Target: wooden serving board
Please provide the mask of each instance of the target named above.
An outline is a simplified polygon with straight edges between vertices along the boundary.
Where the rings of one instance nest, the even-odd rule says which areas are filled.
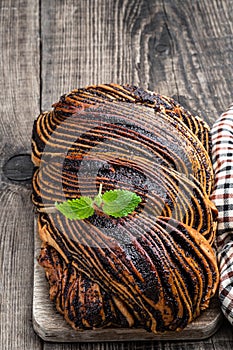
[[[37,258],[40,252],[40,245],[41,243],[37,231],[37,226],[35,222],[35,242],[34,265],[33,317],[33,325],[36,332],[43,340],[53,342],[92,342],[115,341],[164,340],[198,340],[206,338],[215,333],[221,324],[222,317],[217,298],[213,298],[210,307],[196,320],[189,325],[181,332],[168,332],[164,334],[154,334],[141,329],[110,328],[93,330],[77,331],[73,330],[66,322],[61,315],[57,312],[53,303],[49,298],[49,286],[45,276],[44,269],[40,267],[37,261]]]

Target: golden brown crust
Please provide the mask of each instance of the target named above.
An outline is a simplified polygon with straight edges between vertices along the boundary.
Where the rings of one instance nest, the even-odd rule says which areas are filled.
[[[36,167],[33,179],[33,202],[39,212],[39,232],[43,245],[39,262],[44,268],[50,284],[50,296],[69,324],[75,329],[86,329],[113,325],[124,327],[143,327],[154,332],[182,329],[205,309],[216,290],[218,282],[218,272],[215,256],[211,247],[215,236],[217,211],[209,198],[213,182],[213,171],[210,159],[209,128],[201,119],[191,114],[171,98],[128,85],[104,84],[75,90],[61,97],[52,111],[40,114],[34,125],[32,144],[32,159]],[[48,213],[54,203],[84,195],[94,196],[101,183],[104,191],[115,188],[123,188],[132,190],[142,197],[142,202],[131,216],[120,219],[101,217],[95,214],[89,220],[71,221],[57,213]]]

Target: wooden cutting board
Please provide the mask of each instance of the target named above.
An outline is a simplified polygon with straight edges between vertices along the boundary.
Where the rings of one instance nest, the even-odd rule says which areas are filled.
[[[37,225],[35,222],[35,243],[34,266],[34,280],[33,303],[33,324],[35,332],[44,340],[54,342],[92,342],[115,341],[128,341],[151,340],[194,340],[207,338],[216,332],[221,323],[222,317],[217,298],[213,298],[209,308],[196,320],[189,325],[181,332],[169,332],[165,334],[154,334],[141,329],[127,329],[113,328],[79,331],[74,331],[65,321],[62,316],[57,312],[53,303],[49,298],[49,288],[48,283],[45,277],[44,269],[40,267],[37,261],[37,258],[40,252],[40,240],[37,231]]]

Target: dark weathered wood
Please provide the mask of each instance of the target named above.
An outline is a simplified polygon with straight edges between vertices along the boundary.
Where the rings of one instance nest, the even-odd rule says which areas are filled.
[[[3,166],[3,173],[9,180],[21,182],[22,181],[31,181],[33,172],[33,164],[31,160],[31,155],[29,154],[19,154],[9,158]]]
[[[54,343],[56,344],[45,343],[45,348],[55,350],[53,349],[60,350],[119,350],[177,350],[210,350],[214,349],[217,350],[221,350],[221,348],[214,348],[210,340],[206,340],[205,342],[201,341],[191,342],[153,342],[149,341],[145,342],[136,342],[130,341],[132,342],[116,343],[113,342],[109,343],[100,343],[78,344],[72,343],[74,344],[70,344]],[[231,348],[226,348],[228,350]]]
[[[211,338],[213,345],[214,343],[215,349],[218,349],[231,350],[233,346],[233,328],[229,323],[227,320],[224,320],[222,325],[218,332]]]
[[[43,93],[42,107],[47,108],[63,94],[73,88],[101,82],[131,83],[169,95],[174,96],[192,110],[200,114],[212,123],[216,118],[231,102],[233,47],[232,30],[232,21],[233,5],[232,1],[215,1],[199,0],[182,2],[182,7],[179,0],[175,1],[131,1],[127,0],[117,1],[94,0],[80,1],[65,1],[59,2],[53,1],[42,1],[42,29],[43,51],[42,61]]]
[[[135,69],[131,65],[132,54],[131,49],[131,33],[127,31],[127,26],[128,16],[137,16],[137,11],[140,1],[133,2],[109,1],[101,0],[95,1],[91,0],[79,1],[53,1],[42,1],[42,40],[43,44],[42,65],[42,76],[43,80],[42,93],[42,108],[46,109],[50,107],[52,102],[56,102],[60,95],[74,88],[104,82],[130,82],[134,80],[133,75]]]
[[[233,39],[232,33],[233,5],[233,1],[208,1],[204,0],[186,1],[181,2],[164,0],[164,11],[167,29],[171,40],[171,60],[177,88],[177,94],[185,99],[188,106],[206,119],[211,125],[218,115],[227,108],[232,101],[232,95]]]
[[[5,164],[5,172],[7,172],[6,166],[8,159],[17,154],[30,153],[30,139],[33,120],[39,111],[39,15],[38,1],[15,1],[1,0],[0,5],[0,50],[1,54],[0,65],[0,103],[1,165]],[[0,292],[1,307],[0,312],[0,349],[15,350],[41,349],[41,342],[34,332],[32,325],[32,290],[33,268],[33,237],[32,233],[33,213],[30,198],[31,187],[24,184],[20,185],[10,182],[1,171],[0,195],[0,262],[1,273]]]
[[[195,0],[191,1],[169,0],[34,0],[2,0],[0,4],[0,49],[1,53],[0,68],[0,111],[1,153],[0,162],[1,168],[11,157],[30,152],[30,141],[33,118],[38,115],[40,103],[43,110],[49,108],[53,102],[57,101],[60,95],[74,88],[102,82],[130,83],[176,97],[183,104],[197,113],[203,115],[211,124],[232,100],[232,89],[233,35],[232,24],[233,4],[232,0]],[[41,342],[32,329],[31,315],[32,309],[33,239],[33,213],[30,198],[30,186],[23,184],[12,183],[1,171],[0,197],[1,209],[0,225],[1,277],[0,348],[9,350],[22,349],[40,349]],[[209,339],[199,342],[143,342],[79,344],[58,344],[44,343],[43,350],[95,350],[120,350],[179,349],[231,350],[233,345],[233,329],[226,320],[219,331]],[[39,48],[40,44],[41,35],[41,57]]]

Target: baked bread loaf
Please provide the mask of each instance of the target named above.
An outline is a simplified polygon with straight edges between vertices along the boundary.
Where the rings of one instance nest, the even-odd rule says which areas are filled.
[[[53,110],[41,114],[34,123],[32,141],[32,159],[35,165],[32,199],[38,213],[38,226],[42,244],[39,262],[44,268],[50,285],[50,298],[55,302],[57,309],[75,330],[105,327],[140,327],[156,333],[172,330],[181,330],[208,307],[211,297],[215,294],[218,283],[218,272],[214,250],[212,248],[215,236],[217,211],[210,199],[213,183],[213,172],[210,155],[209,128],[206,123],[186,110],[171,98],[143,90],[134,86],[122,86],[114,84],[106,84],[77,89],[61,97],[59,102],[53,105]],[[54,209],[54,203],[86,196],[95,196],[102,185],[103,192],[113,189],[124,189],[135,192],[143,200],[132,213],[121,219],[97,213],[84,220],[70,220]]]

